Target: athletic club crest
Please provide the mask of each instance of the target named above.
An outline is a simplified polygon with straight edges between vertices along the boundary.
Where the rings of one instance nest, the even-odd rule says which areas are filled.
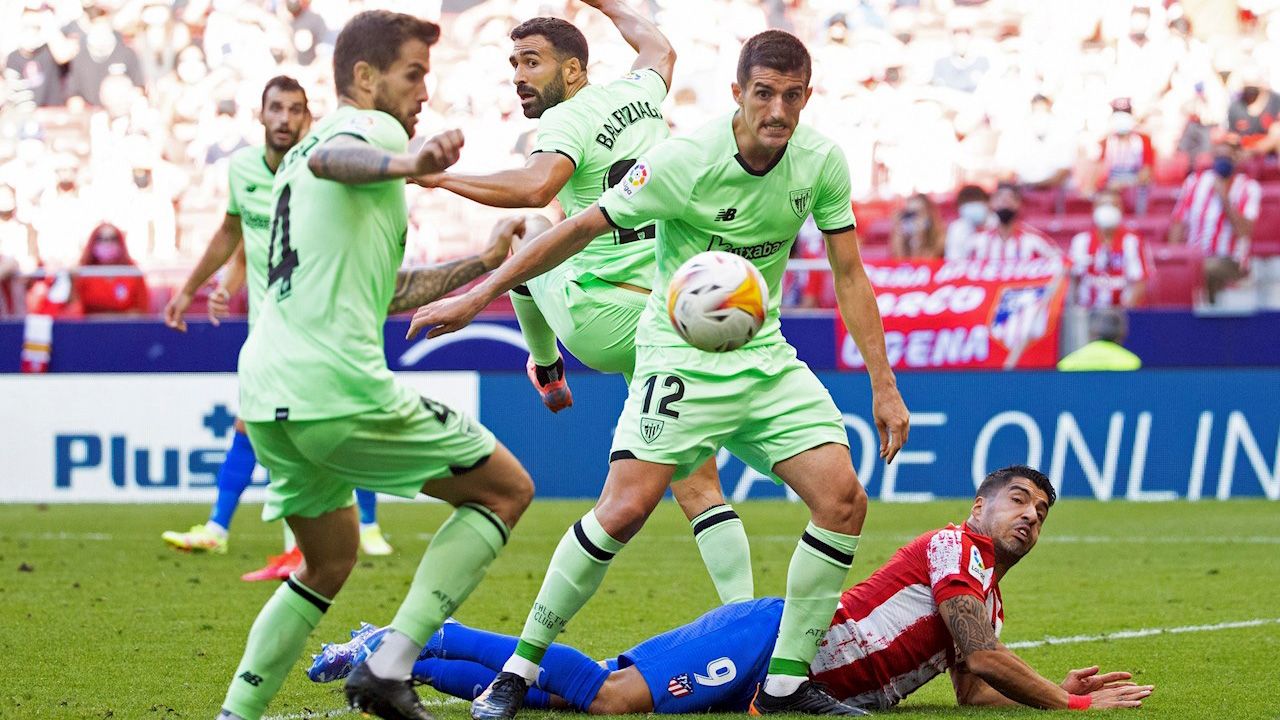
[[[664,427],[664,421],[660,419],[646,417],[641,419],[640,429],[642,437],[646,443],[651,443],[659,437]]]
[[[667,688],[669,693],[674,697],[679,698],[692,694],[693,690],[688,674],[681,674],[674,677],[670,680]]]
[[[790,204],[793,211],[798,218],[805,219],[809,214],[813,191],[811,187],[790,191]]]

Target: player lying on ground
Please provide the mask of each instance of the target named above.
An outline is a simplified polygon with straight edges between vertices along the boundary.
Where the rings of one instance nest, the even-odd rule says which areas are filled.
[[[1060,685],[1039,675],[998,641],[1004,619],[998,582],[1035,545],[1055,493],[1047,477],[1029,467],[1011,466],[989,474],[980,487],[966,522],[932,531],[907,544],[865,581],[845,591],[809,675],[829,687],[834,696],[860,708],[890,708],[946,669],[950,671],[959,705],[1025,705],[1041,708],[1138,708],[1154,687],[1134,685],[1128,672],[1099,673],[1096,666],[1071,671]],[[764,675],[781,616],[782,599],[767,598],[721,606],[689,624],[651,639],[601,664],[570,647],[554,644],[542,662],[547,672],[525,698],[526,707],[580,710],[597,714],[745,711]],[[431,638],[414,668],[414,679],[440,691],[469,700],[495,677],[518,640],[449,622]],[[324,683],[342,676],[377,643],[381,630],[365,625],[349,644],[327,646],[312,666],[311,679]]]
[[[597,84],[588,82],[588,43],[582,32],[568,21],[552,17],[533,18],[512,29],[512,83],[526,117],[539,119],[537,136],[525,167],[478,175],[447,172],[415,179],[421,185],[445,189],[480,203],[498,207],[545,207],[554,197],[569,216],[589,206],[630,171],[636,160],[671,134],[661,111],[674,71],[675,51],[661,31],[622,0],[583,0],[609,18],[637,55],[627,75]],[[653,224],[633,230],[605,229],[572,257],[556,267],[512,289],[509,295],[530,351],[527,370],[545,405],[555,413],[573,404],[556,338],[582,363],[602,373],[620,373],[630,384],[636,363],[636,330],[653,284],[656,267]],[[741,521],[724,499],[714,458],[707,461],[687,478],[672,485],[672,492],[694,531],[694,537],[722,603],[754,598],[749,542]],[[550,225],[539,216],[539,229],[526,235],[533,239]]]

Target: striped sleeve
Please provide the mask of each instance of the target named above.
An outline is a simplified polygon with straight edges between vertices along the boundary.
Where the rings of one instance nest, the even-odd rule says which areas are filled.
[[[1172,212],[1172,218],[1177,221],[1186,221],[1197,183],[1200,177],[1200,174],[1192,174],[1187,177],[1182,186]]]
[[[1241,213],[1245,218],[1251,221],[1256,221],[1259,216],[1260,211],[1261,189],[1260,184],[1255,180],[1249,179],[1244,187],[1244,196],[1242,204]]]
[[[1125,278],[1132,282],[1145,280],[1148,274],[1146,263],[1146,254],[1144,244],[1141,238],[1133,233],[1126,233],[1122,239]]]
[[[935,601],[939,604],[949,599],[962,595],[969,595],[984,600],[983,584],[981,578],[969,571],[970,555],[976,551],[972,544],[965,539],[961,530],[954,528],[948,528],[938,532],[930,540],[926,550],[930,583]],[[981,570],[982,564],[980,559],[977,567]]]

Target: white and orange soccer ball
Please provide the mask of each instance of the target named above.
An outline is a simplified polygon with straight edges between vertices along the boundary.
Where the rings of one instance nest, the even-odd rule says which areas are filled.
[[[677,333],[692,346],[708,352],[726,352],[742,347],[754,337],[764,323],[769,301],[767,284],[758,269],[748,260],[727,252],[707,251],[690,258],[674,274],[668,287],[667,304],[670,321]]]

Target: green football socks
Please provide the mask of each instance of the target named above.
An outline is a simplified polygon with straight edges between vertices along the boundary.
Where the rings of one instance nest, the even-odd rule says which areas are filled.
[[[520,675],[531,681],[536,679],[538,666],[545,652],[567,623],[598,589],[613,558],[626,545],[607,535],[592,511],[588,511],[562,538],[553,555],[544,581],[526,622],[515,652],[503,669]]]
[[[244,655],[235,673],[223,704],[224,709],[245,720],[259,720],[271,699],[278,691],[303,649],[310,633],[317,625],[332,601],[297,581],[291,575],[278,589],[263,607],[250,630]]]
[[[726,503],[708,509],[690,521],[699,550],[722,604],[726,604],[753,599],[754,591],[749,542],[742,522],[736,512]]]
[[[788,571],[785,603],[776,644],[769,665],[765,689],[770,695],[779,696],[793,693],[807,676],[808,669],[830,625],[846,575],[852,564],[860,537],[822,529],[810,522],[795,550]]]
[[[527,288],[522,285],[508,293],[531,356],[535,364],[543,367],[555,364],[560,355],[555,334],[534,301]]]

